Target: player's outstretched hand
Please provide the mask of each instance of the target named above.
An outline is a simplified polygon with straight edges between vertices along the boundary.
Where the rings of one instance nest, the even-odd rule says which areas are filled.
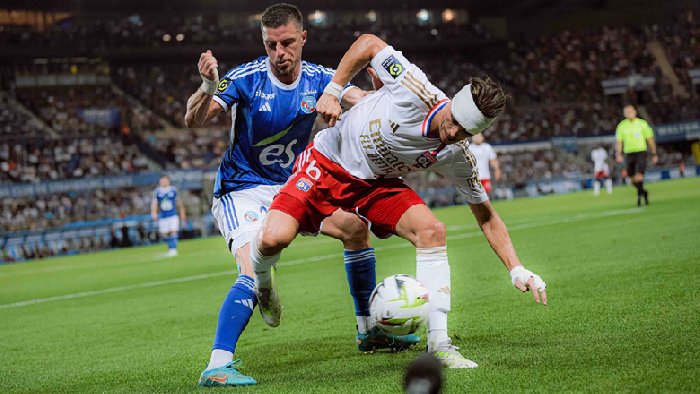
[[[341,113],[341,106],[339,101],[337,97],[331,94],[324,93],[320,98],[317,103],[316,108],[317,113],[321,115],[324,121],[331,127],[333,127]]]
[[[523,266],[517,266],[510,271],[512,283],[516,288],[524,292],[528,291],[532,291],[535,302],[547,305],[546,284],[541,278],[540,276],[528,270]]]
[[[200,58],[198,64],[198,70],[202,77],[214,82],[218,82],[218,63],[216,58],[215,58],[212,53],[210,49],[205,52],[201,53]]]

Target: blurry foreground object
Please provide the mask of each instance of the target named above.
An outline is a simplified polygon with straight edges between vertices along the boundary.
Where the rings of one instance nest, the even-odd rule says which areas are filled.
[[[404,379],[404,386],[406,394],[435,394],[441,391],[443,379],[442,372],[442,366],[440,361],[429,353],[421,353],[412,363],[407,369]]]

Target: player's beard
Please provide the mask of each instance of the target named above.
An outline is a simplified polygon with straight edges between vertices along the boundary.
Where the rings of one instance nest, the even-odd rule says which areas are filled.
[[[280,76],[286,76],[292,73],[295,69],[299,62],[298,60],[296,61],[289,61],[287,66],[283,68],[276,64],[274,66]]]

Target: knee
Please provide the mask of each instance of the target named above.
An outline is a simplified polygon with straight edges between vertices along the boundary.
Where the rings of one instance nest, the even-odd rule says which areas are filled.
[[[446,243],[446,226],[442,221],[434,220],[424,226],[416,232],[416,237],[415,246],[420,248],[429,247],[444,246]]]
[[[345,224],[342,241],[346,249],[355,250],[367,248],[369,247],[369,232],[366,224],[358,219],[359,220],[347,221]]]
[[[289,237],[286,233],[278,230],[267,227],[263,227],[257,239],[257,247],[261,254],[265,256],[271,256],[279,253],[291,243],[294,237]]]

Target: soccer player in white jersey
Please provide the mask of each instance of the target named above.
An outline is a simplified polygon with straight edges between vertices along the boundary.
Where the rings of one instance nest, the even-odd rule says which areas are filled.
[[[171,186],[169,177],[165,175],[160,178],[158,187],[154,190],[151,205],[151,215],[153,220],[158,222],[159,233],[166,243],[168,247],[167,256],[172,257],[177,256],[177,244],[180,220],[184,222],[186,218],[184,207],[181,200],[177,195],[177,189],[173,186]]]
[[[234,68],[219,80],[216,59],[210,51],[201,54],[198,67],[203,79],[202,87],[188,100],[185,122],[188,127],[202,127],[223,111],[230,111],[233,123],[230,146],[222,159],[216,178],[212,211],[230,252],[234,255],[239,274],[221,307],[209,364],[200,376],[199,384],[203,386],[256,384],[256,380],[237,371],[238,360],[233,360],[239,338],[248,323],[257,301],[253,291],[253,273],[249,258],[249,245],[267,213],[273,198],[291,174],[294,161],[308,143],[316,116],[315,106],[325,87],[331,80],[334,70],[300,60],[306,39],[302,15],[297,7],[287,4],[276,4],[266,9],[261,18],[262,37],[267,56]],[[375,254],[369,243],[367,225],[356,216],[339,210],[324,222],[322,233],[343,241],[345,266],[349,285],[355,304],[358,350],[365,351],[381,348],[403,349],[420,341],[418,336],[393,337],[372,326],[369,317],[369,297],[375,285]],[[355,104],[365,93],[348,85],[341,93],[345,105]]]
[[[595,176],[593,184],[594,190],[594,195],[597,196],[600,194],[600,188],[602,183],[604,183],[608,194],[612,194],[612,181],[610,178],[609,166],[607,162],[608,154],[605,148],[600,146],[591,151],[591,159],[594,164],[594,176]]]
[[[316,110],[325,116],[331,127],[319,132],[295,165],[295,172],[276,197],[251,250],[257,296],[261,311],[268,316],[266,321],[275,321],[282,311],[272,271],[282,252],[298,234],[318,231],[322,220],[340,208],[366,218],[376,236],[384,237],[395,234],[410,241],[417,249],[417,277],[430,291],[432,309],[428,321],[428,350],[450,368],[473,368],[478,365],[460,354],[447,334],[447,315],[450,309],[450,271],[446,247],[445,225],[438,220],[415,192],[399,178],[413,171],[434,171],[451,180],[465,196],[476,219],[491,246],[510,273],[512,284],[521,291],[532,290],[535,301],[546,305],[546,286],[540,277],[525,268],[517,256],[505,225],[492,207],[474,169],[475,161],[464,140],[484,130],[504,108],[506,97],[500,87],[489,80],[473,79],[452,100],[430,83],[420,69],[376,36],[367,34],[359,37],[343,57],[331,83],[326,88]],[[340,112],[339,97],[345,84],[369,63],[384,86],[360,101],[335,124]]]
[[[499,181],[501,177],[501,172],[496,153],[492,146],[484,141],[483,134],[477,134],[472,137],[472,142],[469,146],[469,149],[473,154],[476,160],[479,177],[482,185],[486,193],[490,195],[492,188],[490,166],[494,168],[494,180]]]

